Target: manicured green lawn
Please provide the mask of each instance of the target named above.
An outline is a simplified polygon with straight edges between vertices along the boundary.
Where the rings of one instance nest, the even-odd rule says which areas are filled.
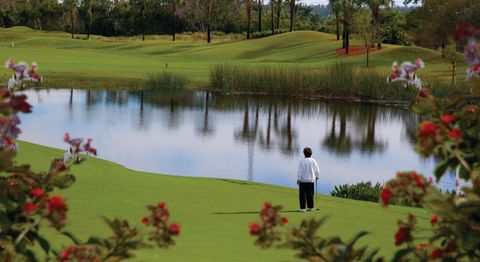
[[[148,73],[162,72],[168,66],[168,70],[185,75],[190,79],[192,87],[204,87],[208,85],[210,66],[219,63],[231,63],[256,67],[281,65],[302,66],[322,66],[347,60],[360,66],[365,65],[365,55],[347,56],[339,56],[335,50],[341,46],[341,42],[336,40],[333,35],[310,31],[299,31],[260,39],[235,41],[207,44],[202,42],[188,41],[148,40],[144,42],[138,39],[94,37],[94,40],[71,39],[69,34],[61,32],[47,32],[37,31],[24,27],[16,27],[7,29],[0,29],[0,62],[12,57],[17,60],[36,61],[40,67],[40,71],[52,85],[80,87],[79,82],[95,81],[98,88],[109,86],[121,87],[130,85],[132,81],[145,80]],[[420,77],[426,80],[450,79],[450,65],[440,57],[440,52],[422,48],[384,45],[384,49],[371,54],[371,65],[388,75],[392,61],[414,60],[419,57],[425,60],[427,68],[419,73]],[[464,63],[458,66],[459,80],[465,68]],[[353,40],[352,45],[359,45],[358,40]],[[11,48],[11,42],[15,43],[15,48]],[[4,68],[2,74],[8,72]]]
[[[136,261],[205,261],[294,261],[293,253],[285,250],[261,250],[253,245],[253,241],[248,232],[249,223],[260,220],[257,213],[264,201],[270,201],[275,204],[283,204],[285,211],[281,214],[288,217],[291,225],[298,225],[301,219],[328,215],[332,217],[320,233],[326,236],[336,234],[348,239],[361,229],[372,233],[361,243],[367,243],[373,247],[381,247],[383,255],[390,256],[394,249],[394,235],[396,228],[396,221],[400,218],[405,219],[409,212],[418,216],[421,225],[428,226],[429,215],[422,209],[395,207],[382,208],[379,204],[333,198],[325,195],[319,195],[320,211],[309,213],[293,212],[298,209],[296,189],[249,182],[218,179],[183,177],[144,173],[130,170],[117,164],[102,160],[89,158],[85,163],[79,166],[74,166],[73,171],[77,178],[76,184],[71,188],[57,193],[65,196],[70,209],[67,229],[75,232],[84,240],[90,235],[109,236],[109,231],[102,221],[101,216],[128,218],[133,224],[139,224],[142,217],[147,214],[145,205],[164,201],[168,203],[172,216],[172,220],[181,224],[181,233],[176,246],[169,250],[144,250],[137,252]],[[20,141],[18,163],[31,163],[35,169],[46,170],[49,166],[51,158],[63,156],[63,151]],[[49,233],[57,246],[70,244],[65,238]]]

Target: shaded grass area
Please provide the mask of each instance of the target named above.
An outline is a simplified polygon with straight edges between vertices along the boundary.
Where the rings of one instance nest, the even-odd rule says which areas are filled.
[[[368,244],[372,247],[381,247],[382,255],[391,256],[394,249],[394,236],[397,220],[406,218],[407,214],[411,213],[419,217],[420,226],[428,227],[429,215],[422,209],[395,207],[382,208],[378,203],[371,203],[319,195],[318,199],[320,211],[308,213],[295,212],[298,206],[296,189],[250,182],[222,179],[184,177],[145,173],[131,170],[114,163],[98,159],[89,158],[84,164],[72,168],[78,182],[70,189],[58,192],[66,197],[70,209],[67,230],[75,231],[81,239],[86,239],[88,235],[109,236],[109,231],[102,221],[101,216],[128,218],[133,224],[140,224],[140,220],[146,213],[145,205],[165,200],[168,204],[172,215],[172,220],[181,224],[181,233],[176,246],[167,251],[157,250],[138,250],[135,261],[295,261],[292,251],[275,249],[261,250],[253,245],[253,240],[248,233],[248,223],[259,220],[258,213],[263,202],[267,200],[285,206],[282,215],[288,216],[291,225],[298,225],[301,219],[327,215],[332,216],[320,233],[326,235],[338,234],[348,239],[361,230],[372,232],[360,244]],[[31,163],[35,169],[47,169],[52,158],[62,156],[63,151],[20,141],[17,162],[22,163]],[[50,229],[45,228],[56,247],[70,244],[65,238],[53,233]]]
[[[112,38],[93,36],[91,40],[70,39],[69,33],[36,31],[25,27],[0,28],[0,62],[12,57],[16,60],[35,61],[40,65],[39,71],[45,76],[46,84],[52,86],[75,87],[83,85],[101,88],[115,86],[128,88],[146,80],[149,73],[160,73],[167,67],[173,73],[187,76],[191,80],[189,87],[202,88],[208,86],[210,68],[217,64],[226,62],[245,67],[298,66],[320,67],[334,64],[338,62],[350,62],[354,67],[364,68],[365,56],[341,56],[336,53],[336,49],[341,47],[341,41],[336,41],[334,35],[310,31],[300,31],[251,40],[237,40],[228,37],[229,41],[209,44],[186,38],[173,42],[161,37],[149,37],[143,42],[137,38]],[[393,61],[413,60],[420,57],[426,61],[427,67],[418,74],[422,79],[448,81],[450,74],[450,67],[437,51],[416,47],[407,47],[384,45],[384,48],[371,54],[371,63],[378,72],[386,77]],[[461,63],[458,67],[458,72],[464,72],[467,66]],[[352,40],[352,45],[361,44],[356,40]],[[2,68],[0,74],[10,73]],[[13,42],[16,48],[10,47]]]

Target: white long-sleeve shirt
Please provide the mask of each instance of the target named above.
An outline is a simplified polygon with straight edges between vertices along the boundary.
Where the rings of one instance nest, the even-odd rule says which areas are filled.
[[[319,167],[316,161],[312,158],[305,158],[300,160],[298,167],[297,173],[297,177],[298,181],[303,182],[315,182],[315,180],[319,178],[320,172]]]

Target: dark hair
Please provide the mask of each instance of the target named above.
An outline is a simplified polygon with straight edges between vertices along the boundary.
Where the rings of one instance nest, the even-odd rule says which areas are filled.
[[[312,153],[312,149],[308,147],[305,147],[303,151],[305,157],[307,158],[311,157]]]

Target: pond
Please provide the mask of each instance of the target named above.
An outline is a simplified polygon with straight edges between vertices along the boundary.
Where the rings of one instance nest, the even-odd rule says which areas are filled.
[[[184,91],[152,92],[60,90],[26,91],[34,113],[21,116],[22,140],[67,149],[62,140],[64,133],[69,132],[74,137],[91,137],[99,151],[99,158],[110,160],[132,169],[151,172],[186,176],[225,178],[253,181],[296,188],[296,168],[304,147],[310,146],[321,170],[321,177],[318,183],[318,192],[329,194],[335,185],[365,181],[383,182],[393,177],[397,171],[417,170],[428,176],[433,173],[434,161],[422,159],[413,151],[418,116],[407,109],[358,104],[261,96],[233,96]],[[451,189],[455,188],[455,178],[450,174],[441,183],[441,187]]]

